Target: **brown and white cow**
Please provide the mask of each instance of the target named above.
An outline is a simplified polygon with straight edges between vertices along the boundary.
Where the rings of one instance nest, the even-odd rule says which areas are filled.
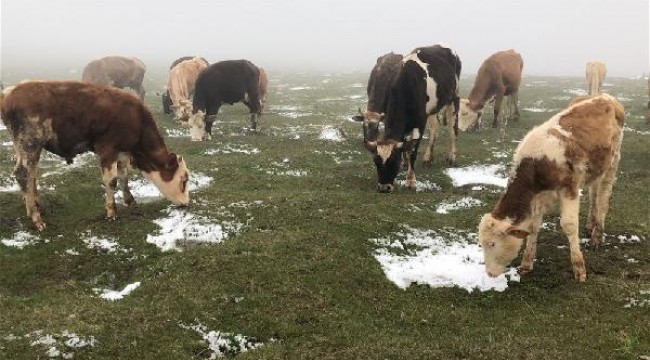
[[[268,76],[264,68],[260,67],[259,70],[259,94],[261,105],[262,110],[261,111],[263,112],[267,102],[268,88]]]
[[[598,61],[589,61],[586,65],[586,73],[585,73],[589,95],[596,95],[601,93],[601,88],[605,78],[607,71],[605,63]]]
[[[519,272],[524,273],[532,271],[538,233],[544,215],[552,204],[560,202],[560,224],[569,241],[574,278],[582,283],[586,278],[585,263],[580,249],[579,226],[580,190],[588,185],[590,203],[587,227],[593,245],[598,247],[602,239],[605,220],[620,158],[623,133],[624,109],[620,103],[612,97],[606,94],[591,98],[585,97],[576,100],[567,108],[527,134],[517,148],[506,191],[491,212],[484,215],[479,225],[479,240],[484,252],[486,271],[492,277],[502,273],[507,265],[517,256],[525,238],[526,244]]]
[[[467,99],[462,99],[460,105],[459,127],[463,132],[471,127],[480,125],[482,112],[487,102],[494,98],[494,116],[492,127],[496,129],[503,98],[508,95],[508,115],[514,120],[519,119],[518,94],[523,66],[523,61],[520,54],[511,49],[506,51],[500,51],[487,58],[480,67],[472,89]],[[507,116],[504,124],[507,124]]]
[[[45,224],[41,218],[36,179],[38,162],[43,149],[65,158],[69,164],[77,154],[92,151],[99,156],[103,180],[106,190],[106,218],[112,221],[116,216],[116,207],[113,192],[119,179],[126,204],[131,205],[135,203],[127,182],[128,169],[131,165],[141,170],[143,175],[157,187],[166,198],[176,205],[189,205],[189,194],[187,185],[189,173],[182,157],[168,151],[154,119],[143,103],[134,96],[125,92],[101,85],[70,81],[30,81],[18,85],[0,99],[2,119],[12,136],[16,157],[15,175],[24,197],[27,213],[38,230],[44,230]]]
[[[171,104],[170,107],[176,119],[187,121],[192,110],[192,103],[191,98],[194,93],[196,79],[201,71],[209,66],[202,58],[195,57],[181,62],[174,66],[169,72],[167,86],[167,90]]]
[[[142,100],[144,99],[145,91],[143,87],[143,81],[146,68],[143,62],[139,59],[134,57],[109,56],[97,60],[91,61],[84,69],[82,75],[82,81],[85,82],[105,85],[122,89],[129,88],[136,92]]]

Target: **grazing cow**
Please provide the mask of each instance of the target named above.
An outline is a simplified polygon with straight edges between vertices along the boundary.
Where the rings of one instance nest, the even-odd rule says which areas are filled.
[[[135,203],[127,182],[128,169],[133,165],[175,205],[185,205],[189,204],[188,181],[189,173],[182,157],[168,151],[154,119],[142,102],[130,94],[102,85],[70,81],[32,81],[18,85],[0,100],[2,119],[12,136],[16,157],[15,176],[24,196],[27,214],[39,232],[46,227],[41,218],[36,179],[38,162],[43,149],[64,158],[70,164],[76,155],[89,151],[96,153],[99,157],[103,180],[106,190],[106,218],[112,221],[117,216],[113,192],[119,179],[126,204],[131,205]]]
[[[192,108],[190,99],[194,93],[195,85],[196,80],[200,72],[207,68],[208,64],[200,58],[196,57],[180,62],[169,71],[167,87],[167,91],[171,103],[170,108],[173,112],[176,119],[186,121],[191,112]]]
[[[535,256],[537,236],[543,216],[550,207],[559,200],[560,206],[560,224],[569,241],[574,278],[582,283],[587,277],[578,234],[580,193],[583,186],[588,186],[590,205],[586,229],[591,235],[591,243],[597,247],[602,240],[605,218],[608,211],[610,197],[621,155],[620,151],[623,133],[624,110],[621,104],[608,94],[592,97],[582,97],[571,103],[569,107],[527,134],[517,148],[507,189],[492,211],[483,216],[479,226],[479,241],[484,251],[486,270],[491,277],[502,273],[507,265],[516,257],[525,239],[526,246],[519,272],[526,273],[532,271]]]
[[[172,102],[168,89],[162,95],[163,112],[168,115],[173,113],[171,108]],[[169,70],[171,70],[177,65],[185,60],[189,60],[195,58],[195,56],[184,56],[179,58],[172,62],[170,66]],[[201,57],[200,58],[206,65],[206,67],[209,66],[209,62],[205,58]]]
[[[260,67],[259,70],[259,95],[261,103],[261,111],[263,111],[266,105],[268,92],[267,93],[268,87],[268,77],[266,72],[264,68]]]
[[[403,55],[390,52],[379,57],[371,72],[368,82],[367,88],[368,102],[367,108],[363,111],[359,109],[359,115],[353,116],[353,120],[363,122],[364,136],[365,143],[376,141],[379,135],[379,125],[386,111],[389,89],[402,65]],[[434,117],[427,117],[427,122],[436,121],[436,123],[427,125],[430,133],[428,145],[424,155],[423,164],[427,165],[431,163],[433,150],[436,141],[439,135],[438,120]],[[451,144],[453,149],[453,141]],[[405,163],[409,160],[405,159]]]
[[[250,109],[250,125],[253,132],[258,132],[258,119],[261,115],[261,103],[259,93],[259,79],[260,73],[258,67],[247,60],[226,60],[211,65],[201,72],[196,80],[192,114],[188,122],[191,127],[191,135],[192,141],[208,140],[211,135],[212,125],[215,120],[220,108],[224,104],[233,104],[241,101]]]
[[[120,89],[129,88],[133,90],[139,95],[140,99],[144,99],[145,91],[143,87],[143,81],[146,68],[142,61],[134,57],[110,56],[95,60],[90,62],[84,69],[82,75],[82,81],[92,83],[115,87]]]
[[[508,99],[509,116],[514,120],[519,119],[518,94],[523,66],[523,61],[520,54],[511,49],[506,51],[500,51],[487,58],[480,67],[472,89],[467,99],[461,99],[459,122],[458,126],[463,132],[474,126],[480,126],[482,112],[487,102],[494,98],[494,116],[492,127],[496,128],[502,102],[506,95]],[[505,125],[509,121],[506,116]]]
[[[377,113],[375,98],[371,110],[354,120],[364,120],[364,146],[373,154],[378,176],[378,191],[383,192],[392,192],[394,180],[400,168],[402,154],[405,154],[408,168],[406,183],[408,188],[415,188],[416,183],[414,167],[421,136],[427,123],[434,128],[429,131],[438,134],[436,114],[442,109],[446,107],[447,119],[454,119],[448,123],[452,128],[451,135],[451,149],[448,160],[453,164],[456,154],[455,141],[459,101],[458,92],[458,81],[461,69],[460,59],[452,49],[441,45],[434,46],[417,48],[403,58],[397,66],[398,70],[388,88],[385,100],[385,114]],[[384,122],[384,133],[380,138],[376,127],[379,122]]]
[[[591,61],[586,63],[586,75],[587,87],[590,95],[596,95],[601,93],[601,88],[605,78],[607,71],[605,63],[597,61]]]

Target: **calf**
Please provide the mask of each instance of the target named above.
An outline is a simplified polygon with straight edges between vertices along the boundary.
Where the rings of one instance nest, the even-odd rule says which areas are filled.
[[[200,58],[194,57],[183,61],[174,66],[169,72],[167,87],[167,91],[171,103],[170,108],[176,119],[187,119],[191,113],[192,107],[190,99],[194,93],[196,80],[200,72],[207,68],[208,64]]]
[[[459,128],[463,131],[480,124],[482,112],[487,102],[494,98],[494,115],[492,127],[497,128],[497,121],[501,108],[502,102],[505,96],[509,97],[509,115],[515,120],[519,119],[518,94],[523,66],[523,61],[520,54],[511,49],[511,50],[497,52],[486,59],[479,68],[473,87],[467,99],[461,99],[460,111]],[[507,124],[507,116],[504,124]]]
[[[601,88],[605,78],[607,71],[605,63],[597,61],[591,61],[586,64],[586,73],[585,73],[589,95],[597,95],[601,93]]]
[[[171,104],[172,106],[172,101],[168,89],[162,95],[163,112],[168,115],[172,113]],[[172,70],[175,66],[184,61],[193,59],[196,56],[184,56],[175,60],[174,60],[170,66],[169,70]],[[209,62],[205,58],[201,57],[200,58],[206,65],[206,67],[209,66]]]
[[[624,110],[621,104],[608,94],[592,98],[582,98],[575,101],[566,109],[529,132],[517,147],[507,189],[492,211],[482,217],[479,227],[479,241],[484,251],[486,270],[491,277],[502,273],[507,265],[516,257],[525,239],[526,245],[519,272],[526,273],[532,271],[535,256],[537,236],[544,215],[551,205],[559,201],[561,209],[560,224],[569,241],[574,278],[582,283],[587,277],[578,234],[579,200],[580,189],[588,185],[590,203],[587,227],[593,245],[598,246],[602,240],[605,219],[620,157],[620,151],[623,133]]]
[[[95,60],[90,62],[84,69],[82,75],[82,81],[92,83],[105,85],[123,89],[129,88],[135,91],[144,100],[145,92],[143,85],[144,75],[146,68],[142,61],[134,57],[110,56]]]
[[[383,192],[392,192],[393,182],[399,171],[403,152],[408,166],[406,182],[408,188],[415,188],[416,183],[414,167],[421,136],[427,123],[432,125],[434,134],[438,132],[436,115],[441,109],[446,108],[447,118],[453,120],[449,122],[454,131],[450,131],[451,135],[451,148],[449,160],[453,164],[456,155],[455,140],[459,102],[458,91],[458,81],[461,69],[460,59],[452,49],[441,45],[417,48],[403,58],[398,66],[398,70],[388,87],[384,115],[372,111],[373,117],[368,116],[368,121],[377,124],[381,121],[385,126],[384,134],[380,137],[378,133],[370,133],[371,128],[364,125],[364,146],[373,154],[378,176],[378,191]],[[434,136],[430,141],[436,141]]]
[[[36,179],[38,162],[43,149],[64,158],[70,164],[76,155],[89,151],[96,153],[100,161],[103,181],[106,191],[106,218],[112,221],[116,216],[116,207],[113,194],[116,183],[120,181],[125,201],[129,205],[136,203],[128,188],[127,175],[130,166],[136,166],[174,205],[189,205],[189,195],[187,185],[189,173],[182,157],[168,151],[151,114],[140,100],[130,94],[104,86],[71,81],[31,81],[22,83],[0,99],[2,119],[12,136],[16,157],[15,175],[24,197],[27,213],[38,230],[42,231],[46,227],[41,218]]]
[[[258,119],[261,115],[261,104],[259,91],[260,87],[260,72],[257,66],[246,60],[229,60],[219,62],[211,65],[201,72],[196,80],[192,114],[189,118],[188,122],[191,127],[191,136],[193,141],[208,140],[211,134],[212,125],[215,120],[220,108],[224,104],[233,104],[241,101],[250,109],[250,129],[254,132],[258,132]]]

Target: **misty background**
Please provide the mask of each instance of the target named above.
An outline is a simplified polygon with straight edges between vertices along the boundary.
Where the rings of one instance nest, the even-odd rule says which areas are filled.
[[[131,0],[1,0],[0,12],[1,26],[0,66],[4,78],[16,71],[27,71],[36,76],[47,70],[63,69],[70,79],[80,78],[83,68],[89,61],[109,55],[135,56],[143,60],[150,70],[164,74],[172,61],[184,55],[202,55],[212,63],[220,60],[245,58],[272,71],[316,71],[369,72],[379,56],[390,51],[406,53],[416,47],[442,42],[454,48],[463,62],[463,75],[475,74],[483,60],[496,51],[513,48],[522,54],[524,61],[524,75],[584,76],[585,62],[595,59],[607,62],[608,76],[639,76],[649,72],[650,8],[648,0],[456,0],[452,1],[320,0],[177,1]]]

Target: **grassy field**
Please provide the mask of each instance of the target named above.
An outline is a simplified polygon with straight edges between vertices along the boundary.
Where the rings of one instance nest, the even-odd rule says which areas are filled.
[[[165,78],[148,79],[146,103],[153,111],[170,149],[184,156],[191,170],[207,182],[192,193],[192,206],[184,211],[212,232],[186,235],[214,242],[178,241],[179,251],[164,251],[145,241],[161,229],[153,220],[167,218],[173,211],[166,200],[146,197],[136,208],[119,207],[116,222],[105,222],[100,172],[92,155],[71,168],[53,156],[43,159],[40,183],[46,231],[37,235],[26,216],[19,192],[0,191],[0,239],[15,239],[22,231],[32,235],[22,248],[0,243],[0,359],[27,359],[71,356],[81,359],[203,359],[215,354],[203,339],[218,335],[254,349],[242,353],[232,344],[226,355],[244,359],[637,359],[650,356],[650,127],[645,125],[646,81],[636,79],[608,79],[604,90],[620,99],[628,113],[621,165],[606,225],[607,243],[597,251],[586,245],[587,283],[574,283],[566,240],[559,229],[557,210],[548,215],[546,229],[540,232],[536,269],[502,292],[439,288],[414,284],[404,290],[388,280],[374,255],[377,245],[369,239],[388,236],[409,228],[475,232],[480,216],[491,209],[503,189],[495,187],[454,186],[444,171],[448,136],[443,133],[431,167],[416,166],[418,180],[437,184],[439,188],[416,193],[400,187],[394,194],[377,194],[374,164],[362,145],[360,125],[347,120],[365,101],[366,74],[270,74],[269,112],[261,118],[261,135],[245,135],[246,109],[242,104],[225,108],[210,142],[189,142],[188,132],[162,113],[154,88],[160,88]],[[560,110],[585,87],[582,78],[526,78],[520,92],[522,118],[503,131],[489,128],[458,136],[458,167],[493,163],[507,166],[517,143],[527,131]],[[10,187],[14,156],[6,129],[0,131],[0,187]],[[436,212],[437,204],[452,202],[470,195],[481,203],[444,214]],[[119,290],[138,281],[139,287],[119,301],[101,299],[101,289]],[[345,139],[340,142],[317,139],[326,126],[338,130]],[[473,79],[463,78],[462,93],[466,95]],[[580,221],[587,216],[584,198]]]

